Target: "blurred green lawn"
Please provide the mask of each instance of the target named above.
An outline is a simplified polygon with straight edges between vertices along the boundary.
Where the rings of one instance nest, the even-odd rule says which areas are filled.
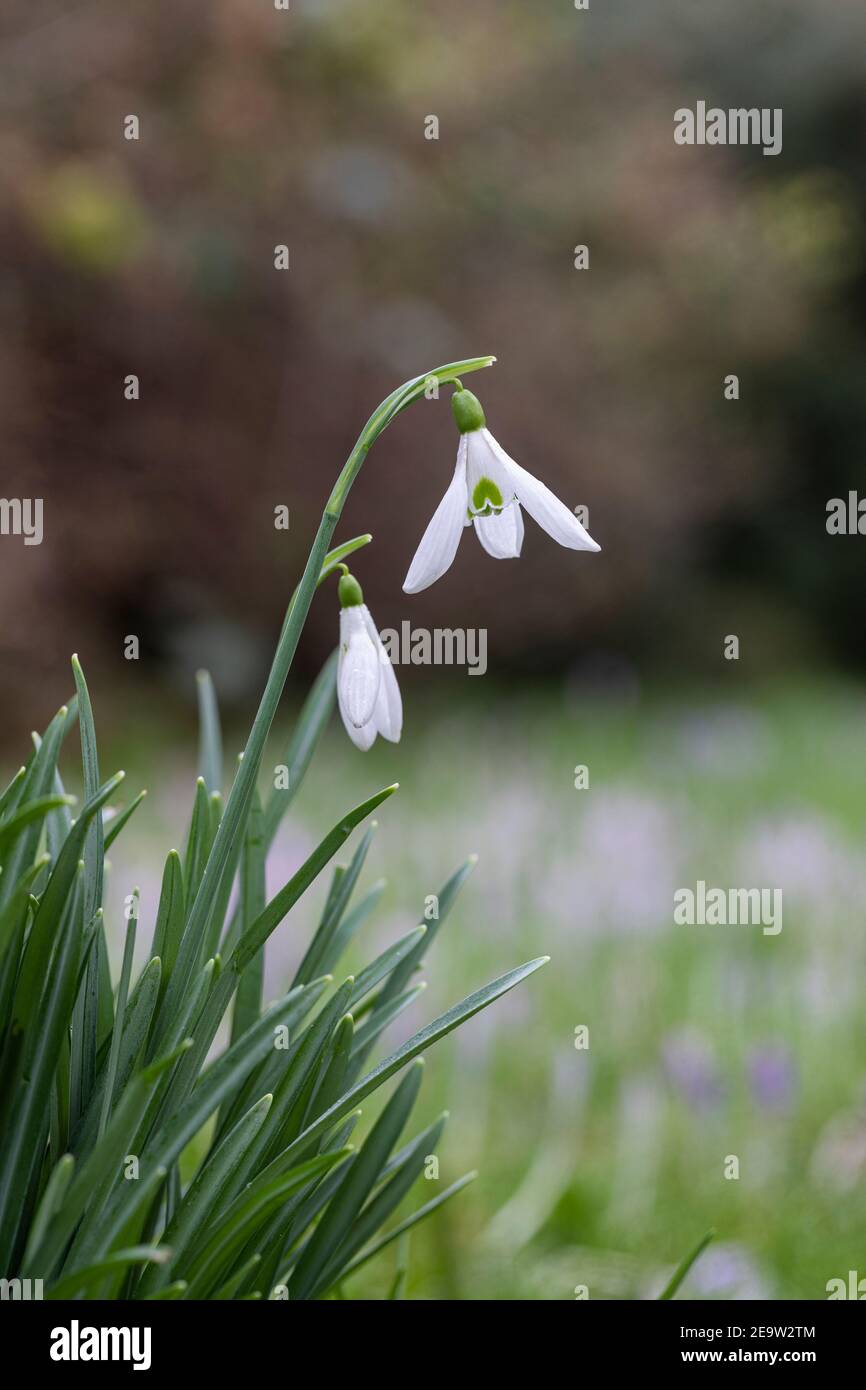
[[[593,695],[569,686],[530,693],[500,691],[491,683],[448,678],[433,691],[409,692],[404,743],[357,754],[335,719],[275,848],[269,882],[275,890],[343,810],[395,779],[402,789],[385,807],[359,891],[384,874],[390,881],[376,919],[365,928],[357,959],[409,928],[457,864],[473,851],[480,860],[427,962],[428,991],[390,1031],[394,1044],[460,997],[525,959],[549,953],[550,965],[430,1052],[417,1128],[445,1105],[450,1111],[437,1182],[420,1180],[405,1209],[420,1205],[468,1169],[479,1168],[479,1180],[412,1236],[410,1298],[570,1299],[582,1283],[594,1298],[655,1296],[673,1265],[710,1226],[719,1232],[686,1289],[700,1297],[824,1298],[827,1280],[866,1265],[866,1033],[863,1026],[866,704],[860,687],[791,682],[721,701],[716,689],[636,694],[626,686]],[[156,753],[146,719],[133,716],[106,740],[103,767],[126,766],[130,788],[151,787],[146,808],[114,847],[108,915],[119,923],[122,894],[141,884],[143,939],[149,940],[163,855],[182,840],[194,771],[189,755]],[[701,878],[715,886],[780,887],[784,902],[783,931],[774,938],[751,926],[674,927],[672,892]],[[275,995],[302,951],[324,902],[322,883],[281,928],[268,961],[268,989]],[[348,1296],[384,1293],[394,1275],[391,1249],[346,1287]],[[574,789],[574,768],[589,767],[589,789]],[[573,1046],[578,1025],[589,1027],[589,1050]],[[731,1155],[740,1161],[737,1181],[723,1176]]]

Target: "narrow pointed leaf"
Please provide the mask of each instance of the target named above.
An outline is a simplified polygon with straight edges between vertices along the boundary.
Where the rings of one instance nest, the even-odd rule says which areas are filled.
[[[292,1276],[289,1291],[293,1300],[305,1299],[313,1294],[320,1276],[348,1235],[405,1125],[418,1094],[423,1072],[423,1061],[419,1058],[403,1078],[357,1155],[348,1164],[343,1182],[329,1203]]]
[[[146,790],[141,790],[131,803],[111,819],[104,827],[104,850],[106,854],[135,812],[147,795]]]
[[[169,1252],[159,1247],[143,1245],[113,1252],[94,1264],[77,1270],[55,1284],[45,1297],[51,1300],[68,1300],[100,1285],[106,1274],[133,1265],[151,1262],[160,1262],[168,1258]]]
[[[703,1252],[715,1237],[715,1231],[711,1228],[697,1244],[681,1261],[667,1285],[659,1296],[659,1301],[665,1301],[672,1300],[694,1264]]]
[[[223,758],[220,720],[216,694],[210,674],[207,670],[200,670],[196,677],[199,717],[199,774],[210,793],[221,791],[222,783],[222,768]]]
[[[417,1033],[402,1046],[351,1087],[341,1098],[304,1130],[281,1157],[284,1162],[302,1150],[337,1122],[392,1075],[427,1048],[507,992],[547,962],[550,957],[539,957],[505,974],[466,998]]]
[[[458,1194],[477,1178],[477,1172],[473,1171],[463,1176],[443,1192],[409,1216],[363,1251],[341,1272],[339,1278],[343,1280],[355,1272],[394,1241],[398,1239],[436,1211],[445,1203]],[[323,1293],[329,1292],[324,1288]]]

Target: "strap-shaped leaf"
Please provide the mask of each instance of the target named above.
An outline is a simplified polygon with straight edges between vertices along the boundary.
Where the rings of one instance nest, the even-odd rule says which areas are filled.
[[[5,820],[18,804],[23,784],[27,774],[27,767],[23,764],[16,772],[0,795],[0,822]]]
[[[351,1150],[344,1149],[320,1155],[265,1183],[255,1182],[246,1189],[215,1226],[205,1246],[193,1263],[187,1275],[188,1285],[187,1298],[205,1297],[220,1277],[226,1261],[234,1250],[242,1247],[254,1231],[265,1225],[271,1213],[295,1193],[308,1187],[331,1168],[345,1161]]]
[[[76,1270],[54,1285],[46,1296],[50,1300],[68,1300],[91,1290],[97,1290],[102,1284],[106,1275],[138,1264],[153,1262],[159,1263],[167,1259],[170,1252],[161,1247],[142,1245],[113,1252],[92,1265]]]
[[[359,823],[398,788],[394,785],[384,789],[346,814],[329,833],[296,873],[276,895],[241,937],[231,954],[226,966],[227,977],[231,977],[233,988],[246,966],[256,955],[290,909],[299,899]],[[173,975],[163,1003],[161,1024],[164,1034],[171,1028],[181,1005],[185,988],[179,975]],[[187,924],[184,943],[189,932]]]
[[[347,869],[335,877],[322,920],[302,960],[295,977],[295,983],[302,983],[324,972],[323,962],[327,955],[363,866],[377,823],[373,821],[361,840]]]
[[[73,710],[78,708],[74,703],[69,706],[63,706],[54,717],[40,739],[21,779],[6,789],[11,796],[7,809],[26,800],[33,800],[49,794],[53,790],[57,761],[63,740],[73,721]],[[26,833],[18,838],[3,865],[4,872],[0,880],[0,908],[4,905],[15,884],[32,862],[37,852],[40,835],[40,826],[36,824],[29,827]]]
[[[353,809],[333,828],[299,870],[275,896],[260,916],[241,937],[233,957],[237,968],[242,970],[290,909],[346,840],[356,826],[398,789],[395,784],[387,787]]]
[[[205,1165],[201,1168],[166,1229],[164,1238],[172,1253],[171,1258],[162,1268],[149,1270],[144,1274],[137,1296],[147,1296],[164,1286],[171,1276],[172,1271],[180,1265],[191,1241],[210,1224],[211,1215],[221,1199],[226,1186],[245,1152],[264,1122],[272,1102],[272,1096],[266,1094],[244,1115],[211,1154]]]
[[[354,1037],[354,1020],[349,1012],[341,1018],[335,1030],[329,1055],[323,1061],[314,1091],[310,1098],[301,1125],[306,1125],[318,1114],[325,1110],[342,1094]]]
[[[204,778],[199,777],[196,782],[193,808],[184,859],[184,884],[186,900],[192,903],[199,888],[212,843],[210,798]]]
[[[40,900],[26,948],[16,989],[12,1020],[13,1029],[24,1027],[34,1012],[47,970],[63,908],[75,877],[90,822],[123,779],[124,774],[120,772],[106,782],[96,795],[87,801],[70,832]]]
[[[414,1002],[426,990],[424,981],[397,996],[381,1009],[374,1009],[371,1015],[358,1029],[352,1052],[353,1077],[357,1068],[379,1037],[395,1018]]]
[[[423,916],[422,921],[427,929],[426,938],[420,942],[414,954],[408,957],[394,973],[377,1002],[377,1007],[384,1008],[392,999],[406,988],[447,918],[463,885],[477,863],[477,856],[472,855],[461,865],[440,890],[437,896],[437,913],[431,917]]]
[[[383,1014],[397,997],[403,994],[423,960],[438,932],[446,920],[465,881],[474,868],[478,858],[473,854],[461,865],[440,890],[437,896],[437,913],[429,918],[425,915],[422,920],[427,929],[427,935],[419,941],[416,947],[393,972],[375,1000],[374,1013]],[[371,1026],[367,1044],[358,1049],[355,1065],[357,1070],[362,1067],[378,1035]]]
[[[22,1263],[25,1269],[31,1267],[32,1257],[44,1240],[49,1226],[61,1208],[75,1170],[75,1158],[70,1154],[64,1154],[57,1161],[52,1170],[40,1201],[29,1232]]]
[[[89,1101],[95,1077],[99,1032],[100,990],[110,989],[107,949],[101,919],[87,957],[86,976],[74,1008],[70,1046],[70,1122],[75,1124]],[[85,795],[89,800],[98,794],[100,783],[96,735],[90,696],[78,657],[73,655],[72,666],[77,695]],[[96,814],[88,822],[84,846],[84,921],[91,922],[102,907],[104,863],[104,839],[101,814]]]
[[[225,1282],[219,1289],[210,1296],[212,1301],[221,1301],[232,1299],[250,1275],[254,1274],[262,1259],[261,1255],[257,1253],[244,1262],[240,1266]]]
[[[158,1292],[144,1296],[146,1300],[161,1301],[175,1301],[183,1298],[187,1289],[187,1285],[185,1281],[177,1281]]]
[[[273,1092],[296,1052],[300,1041],[290,1042],[290,1047],[285,1051],[275,1049],[251,1074],[243,1086],[238,1089],[235,1099],[221,1111],[217,1138],[221,1139],[226,1132],[253,1103],[257,1096]],[[319,1002],[322,996],[332,983],[331,976],[312,982],[301,991],[295,1012],[285,1021],[290,1039],[296,1034],[304,1020]]]
[[[413,955],[426,934],[426,926],[418,925],[389,947],[360,972],[356,978],[351,1001],[353,1008],[382,980],[389,976],[407,957]]]
[[[50,861],[46,854],[36,860],[22,875],[0,911],[0,959],[19,933],[30,904],[30,893],[34,880]]]
[[[548,961],[549,957],[544,956],[533,960],[505,974],[466,998],[417,1033],[402,1046],[351,1087],[339,1100],[307,1127],[279,1158],[276,1162],[285,1163],[292,1160],[396,1072],[431,1045],[506,993]]]
[[[322,957],[321,970],[331,972],[335,970],[352,940],[374,911],[387,885],[386,879],[379,879],[368,891],[352,910],[345,914]]]
[[[715,1236],[715,1230],[711,1228],[681,1261],[659,1297],[659,1301],[667,1301],[672,1300],[694,1264]]]
[[[334,651],[325,663],[309,692],[294,727],[290,741],[280,762],[288,771],[287,786],[274,787],[266,805],[264,816],[265,841],[270,847],[275,837],[281,820],[300,788],[318,743],[332,715],[336,702],[336,675],[338,652]]]
[[[68,806],[61,806],[47,816],[45,826],[45,839],[46,847],[52,863],[56,862],[63,844],[69,832],[72,822],[72,815]],[[55,794],[65,796],[66,792],[59,770],[55,768],[53,787]]]
[[[354,1273],[387,1246],[407,1233],[467,1187],[479,1175],[474,1170],[462,1177],[444,1191],[413,1213],[355,1257],[346,1268],[341,1270],[339,1277],[341,1281]]]
[[[246,931],[265,909],[265,851],[262,808],[257,792],[254,792],[241,859],[240,886],[240,907],[242,930]],[[264,948],[259,949],[242,971],[235,997],[232,1025],[232,1042],[239,1038],[261,1013],[264,964]],[[308,982],[295,979],[295,984]]]
[[[143,789],[130,803],[130,804],[117,814],[106,824],[104,822],[104,850],[106,854],[147,795],[147,791]]]
[[[228,973],[223,973],[191,1028],[193,1047],[177,1070],[163,1108],[163,1118],[167,1119],[186,1102],[187,1097],[199,1078],[204,1063],[225,1011],[233,979]],[[275,1037],[274,1053],[276,1050],[276,1035],[279,1029],[280,1036],[297,1028],[318,995],[296,988],[270,1009],[266,1017],[271,1018]],[[213,1063],[202,1075],[203,1080],[217,1063]],[[249,1074],[249,1082],[253,1085],[256,1068]],[[231,1045],[236,1048],[243,1040],[243,1036]],[[256,1085],[256,1098],[264,1092]],[[270,1060],[270,1050],[264,1058]],[[255,1027],[259,1020],[250,1026]]]
[[[287,998],[281,1001],[258,1021],[247,1033],[206,1071],[191,1092],[185,1105],[161,1125],[146,1143],[140,1157],[141,1180],[157,1169],[166,1170],[179,1158],[185,1146],[257,1063],[267,1054],[274,1041],[273,1031],[292,1007],[293,1001]],[[100,1223],[99,1253],[109,1248],[130,1215],[140,1204],[141,1200],[116,1187]]]
[[[191,905],[175,968],[168,986],[166,997],[170,1013],[175,1012],[201,954],[216,903],[233,853],[239,853],[241,840],[267,739],[336,523],[337,516],[326,513],[322,519],[301,580],[288,612],[261,700],[202,877],[200,886]]]
[[[117,996],[115,1015],[107,1064],[103,1098],[101,1104],[97,1135],[98,1140],[104,1134],[114,1099],[118,1065],[122,1039],[125,1013],[135,945],[137,921],[137,893],[135,899],[136,910],[127,923],[127,929],[121,973]]]
[[[20,1221],[25,1212],[32,1181],[41,1166],[50,1110],[52,1080],[62,1041],[69,1026],[76,992],[83,897],[83,866],[66,903],[57,937],[57,945],[40,994],[38,1024],[25,1032],[20,1053],[17,1082],[8,1114],[3,1116],[3,1136],[0,1142],[0,1269],[11,1269]]]
[[[162,975],[161,994],[165,991],[167,981],[170,977],[177,955],[184,925],[185,907],[183,872],[179,854],[173,848],[168,854],[164,869],[152,949],[152,954],[159,957],[162,963]]]
[[[196,677],[199,719],[199,773],[210,793],[219,792],[222,787],[222,773],[223,755],[221,729],[217,697],[209,671],[199,670]]]
[[[402,1079],[357,1155],[351,1160],[342,1183],[331,1200],[303,1253],[291,1278],[290,1293],[293,1300],[303,1300],[312,1295],[320,1277],[349,1233],[403,1129],[416,1099],[423,1073],[423,1059],[418,1059]]]
[[[350,977],[336,992],[332,998],[308,1027],[274,1091],[274,1101],[266,1123],[245,1156],[233,1183],[233,1191],[237,1191],[277,1149],[283,1147],[281,1136],[296,1104],[315,1075],[325,1050],[333,1045],[336,1025],[347,1009],[354,982]],[[279,1171],[284,1173],[289,1165],[284,1165]]]
[[[348,1229],[344,1238],[316,1282],[313,1297],[322,1294],[340,1279],[357,1252],[373,1238],[407,1194],[424,1169],[428,1157],[436,1149],[447,1120],[447,1114],[443,1114],[408,1146],[388,1181],[382,1185]]]
[[[0,863],[6,862],[12,845],[25,827],[41,821],[47,817],[49,813],[60,807],[74,805],[75,798],[60,794],[53,793],[29,801],[15,810],[0,829]]]
[[[38,1248],[33,1252],[28,1270],[42,1277],[49,1277],[88,1207],[97,1219],[104,1196],[118,1175],[122,1162],[129,1152],[149,1095],[161,1075],[175,1060],[172,1054],[136,1074],[124,1091],[116,1106],[100,1143],[79,1167],[55,1213]]]

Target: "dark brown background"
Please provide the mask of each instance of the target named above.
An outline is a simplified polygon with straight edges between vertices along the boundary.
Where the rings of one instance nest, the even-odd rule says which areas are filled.
[[[585,503],[603,555],[573,557],[528,524],[525,565],[509,584],[469,537],[447,579],[411,602],[399,590],[416,543],[452,472],[455,436],[446,404],[415,406],[379,443],[347,508],[341,537],[370,529],[376,540],[357,565],[379,625],[489,625],[496,672],[565,671],[577,661],[634,662],[670,677],[717,662],[721,632],[738,631],[765,668],[823,660],[857,662],[863,658],[859,542],[826,538],[825,500],[859,484],[864,438],[864,195],[866,15],[859,0],[834,0],[832,25],[813,2],[602,6],[576,17],[567,3],[293,1],[289,15],[260,0],[48,4],[8,0],[0,25],[2,495],[45,497],[44,545],[0,539],[0,692],[17,737],[34,721],[20,703],[36,699],[41,721],[66,693],[68,652],[78,648],[89,670],[108,668],[118,693],[143,679],[188,688],[191,668],[210,663],[228,700],[251,695],[331,482],[369,411],[399,380],[457,356],[495,352],[500,364],[478,384],[494,434],[571,505]],[[674,146],[673,111],[697,101],[785,107],[783,154]],[[334,606],[321,596],[299,658],[298,673],[311,671],[333,642]],[[132,631],[142,638],[142,660],[133,673],[122,659],[122,637]],[[291,506],[290,534],[272,529],[277,502]],[[740,375],[741,401],[722,400],[725,373]],[[273,270],[273,245],[289,244],[291,271]],[[575,243],[590,245],[590,272],[572,269]],[[141,376],[141,401],[123,401],[126,373]],[[123,140],[123,117],[140,115],[141,140]],[[439,142],[423,139],[426,115],[439,115]]]

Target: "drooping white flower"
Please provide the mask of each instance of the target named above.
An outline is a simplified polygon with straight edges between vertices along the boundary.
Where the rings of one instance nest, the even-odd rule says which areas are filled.
[[[340,641],[337,678],[338,705],[344,725],[354,744],[363,751],[370,749],[378,734],[395,743],[400,740],[402,728],[402,702],[394,670],[363,597],[361,589],[355,578],[347,573],[340,579]]]
[[[422,537],[403,586],[405,593],[420,592],[441,577],[453,562],[464,527],[472,524],[483,548],[495,559],[519,557],[525,532],[521,507],[560,544],[574,550],[600,551],[599,547],[569,509],[548,487],[509,457],[488,430],[480,403],[472,393],[461,388],[452,397],[452,408],[461,434],[454,477]]]

